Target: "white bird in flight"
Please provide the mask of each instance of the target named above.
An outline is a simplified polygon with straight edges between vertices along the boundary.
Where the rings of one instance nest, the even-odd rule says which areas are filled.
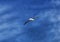
[[[35,19],[39,17],[33,17],[32,19],[32,17],[28,19],[24,24],[25,25],[30,22],[35,20]]]

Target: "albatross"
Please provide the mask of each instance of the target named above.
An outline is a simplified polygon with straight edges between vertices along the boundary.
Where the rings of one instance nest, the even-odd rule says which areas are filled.
[[[39,17],[32,17],[30,18],[26,21],[25,21],[24,25],[25,25],[30,22],[35,20],[35,19]]]

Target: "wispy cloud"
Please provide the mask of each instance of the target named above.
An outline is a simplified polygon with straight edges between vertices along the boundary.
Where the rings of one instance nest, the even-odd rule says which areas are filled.
[[[53,40],[55,40],[55,39],[60,39],[60,36],[59,37],[60,29],[59,29],[60,28],[60,24],[59,24],[60,22],[59,21],[60,21],[60,12],[59,12],[60,10],[58,11],[58,9],[56,9],[55,8],[54,9],[49,6],[52,5],[53,6],[52,4],[56,4],[56,5],[59,5],[59,3],[57,3],[58,1],[55,1],[53,0],[51,1],[51,4],[50,3],[48,4],[47,3],[45,5],[40,5],[40,4],[39,5],[33,5],[32,4],[30,5],[31,7],[28,7],[29,5],[25,7],[32,8],[32,10],[30,10],[28,9],[28,10],[23,10],[21,8],[22,12],[18,14],[20,14],[19,16],[21,15],[23,18],[20,18],[20,19],[26,19],[22,16],[22,13],[23,13],[23,15],[25,15],[26,16],[27,15],[27,17],[28,17],[34,14],[31,14],[31,13],[33,13],[33,12],[29,12],[35,9],[39,9],[40,12],[39,13],[38,12],[36,13],[37,15],[36,16],[39,16],[40,18],[37,20],[37,22],[36,21],[32,23],[31,22],[32,26],[31,25],[29,25],[25,27],[19,24],[21,24],[21,21],[16,20],[12,19],[13,17],[16,17],[16,16],[18,17],[17,14],[15,14],[16,11],[15,12],[11,12],[9,14],[8,13],[5,13],[5,15],[0,16],[0,22],[2,23],[0,24],[0,40],[3,40],[8,38],[9,39],[9,38],[15,37],[15,35],[18,35],[18,34],[22,33],[23,30],[22,29],[23,29],[23,27],[25,28],[25,31],[27,29],[28,33],[25,33],[24,35],[21,35],[19,37],[16,38],[13,38],[19,40],[18,42],[20,42],[21,39],[23,39],[24,40],[24,42],[27,42],[27,39],[28,41],[33,41],[33,42],[35,41],[35,42],[37,42],[37,41],[40,42],[41,41],[41,42],[45,42],[46,41],[46,42],[53,42]],[[1,14],[4,13],[6,10],[10,10],[12,8],[9,5],[4,5],[3,6],[1,5],[0,12],[1,12]],[[9,22],[5,22],[6,20],[10,19],[10,21]],[[43,8],[40,10],[40,8]],[[34,12],[36,12],[35,10]],[[31,15],[29,15],[30,13]],[[14,20],[13,22],[12,20]],[[19,9],[20,7],[18,8]],[[47,9],[46,9],[47,6]],[[17,10],[20,11],[20,10]],[[42,6],[40,7],[40,6]],[[33,9],[33,8],[35,8]],[[34,25],[34,24],[36,24]],[[30,28],[30,27],[32,27]],[[27,29],[27,28],[29,28]],[[30,29],[28,30],[28,29]],[[45,36],[47,36],[45,37]],[[20,4],[19,4],[20,5]],[[16,6],[17,7],[17,6]],[[23,7],[23,6],[22,6]],[[10,7],[10,8],[9,7]],[[49,9],[50,8],[50,9]],[[27,15],[28,14],[28,15]],[[12,19],[12,20],[11,19]],[[11,21],[12,21],[12,22]],[[36,22],[36,23],[35,22]],[[34,27],[35,26],[35,27]],[[42,39],[41,39],[42,38]],[[38,40],[39,39],[39,40]]]
[[[19,23],[17,19],[17,22],[15,18],[19,19],[18,18],[17,14],[19,14],[15,11],[12,11],[12,12],[8,10],[12,10],[13,7],[10,5],[0,5],[0,41],[6,39],[13,37],[13,36],[18,34],[22,32],[22,25],[21,27]],[[5,13],[6,11],[7,13]],[[10,12],[8,12],[8,11],[9,11]],[[9,19],[10,19],[10,20],[9,21]],[[12,21],[13,20],[15,21]]]
[[[52,0],[52,3],[56,5],[60,5],[60,0]]]
[[[12,8],[10,4],[10,6],[8,5],[4,5],[0,4],[0,14],[1,14],[11,9]]]

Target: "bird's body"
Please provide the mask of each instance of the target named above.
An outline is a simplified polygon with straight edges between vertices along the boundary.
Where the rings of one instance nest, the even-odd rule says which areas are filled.
[[[32,21],[36,19],[30,18],[29,18],[29,20],[31,20]]]
[[[24,24],[24,25],[30,22],[36,20],[32,18],[29,18]]]
[[[39,17],[33,17],[32,19],[32,17],[28,19],[24,24],[24,25],[30,22],[35,20],[35,19]]]

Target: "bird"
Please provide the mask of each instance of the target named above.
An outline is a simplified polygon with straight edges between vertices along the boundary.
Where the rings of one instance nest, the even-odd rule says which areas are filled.
[[[40,18],[38,17],[31,17],[26,21],[25,21],[24,25],[25,25],[30,22],[35,20],[36,18]]]

